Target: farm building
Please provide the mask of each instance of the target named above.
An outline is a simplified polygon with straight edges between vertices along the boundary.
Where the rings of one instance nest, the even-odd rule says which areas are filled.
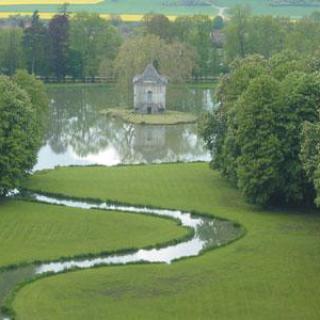
[[[134,108],[136,112],[143,113],[154,114],[159,113],[163,113],[166,108],[166,86],[168,82],[167,78],[165,76],[161,76],[152,64],[149,64],[141,75],[136,75],[133,80],[134,92]]]

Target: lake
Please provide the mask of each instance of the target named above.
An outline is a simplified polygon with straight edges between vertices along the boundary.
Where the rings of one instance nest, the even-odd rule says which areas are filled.
[[[199,135],[197,124],[165,126],[131,125],[117,119],[110,118],[100,114],[100,110],[128,105],[128,98],[124,99],[115,85],[48,85],[48,93],[50,101],[49,112],[49,119],[44,143],[38,154],[38,161],[33,170],[49,169],[56,166],[81,165],[91,165],[95,164],[108,166],[122,164],[153,163],[184,161],[210,161],[210,155],[204,147],[203,141]],[[211,110],[214,106],[214,92],[212,84],[210,89],[200,86],[181,85],[169,87],[167,97],[167,109],[190,112],[198,114]]]

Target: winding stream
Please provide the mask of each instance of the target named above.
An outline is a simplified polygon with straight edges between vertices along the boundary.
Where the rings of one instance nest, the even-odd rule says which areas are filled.
[[[204,149],[202,139],[198,135],[197,125],[163,126],[139,126],[130,125],[117,121],[107,119],[99,113],[100,105],[104,107],[105,101],[118,100],[111,95],[116,91],[111,88],[101,87],[72,87],[59,89],[51,88],[49,91],[51,99],[50,110],[50,123],[46,137],[46,141],[39,153],[38,162],[34,170],[53,168],[57,165],[78,165],[99,164],[106,165],[144,163],[158,163],[180,161],[210,160],[211,155]],[[110,265],[134,263],[165,263],[169,264],[178,259],[196,256],[206,250],[224,245],[240,237],[243,233],[243,229],[232,222],[170,209],[154,209],[90,201],[63,199],[41,194],[31,194],[19,195],[14,193],[11,197],[41,202],[54,205],[61,205],[85,210],[90,209],[121,211],[130,214],[145,214],[174,219],[184,227],[189,228],[193,231],[189,238],[183,238],[180,242],[146,249],[139,249],[131,252],[100,256],[88,259],[70,259],[69,261],[31,264],[0,272],[0,307],[4,302],[6,297],[19,284],[47,273],[58,273],[76,268],[85,269],[101,265]],[[169,93],[169,100],[174,110],[200,113],[214,108],[213,90],[208,90],[173,88]],[[0,313],[0,319],[10,320],[6,315]]]
[[[145,214],[171,218],[179,221],[182,226],[193,229],[193,236],[187,240],[160,248],[140,249],[126,254],[122,253],[87,259],[72,259],[68,261],[34,264],[6,271],[0,273],[0,304],[2,304],[5,298],[17,284],[47,273],[58,273],[76,268],[85,269],[100,265],[107,265],[124,264],[140,262],[145,263],[165,263],[169,264],[178,259],[189,257],[196,256],[205,250],[224,245],[240,237],[243,232],[242,228],[230,221],[197,215],[193,215],[189,212],[184,212],[179,210],[161,209],[151,209],[146,207],[142,207],[119,205],[103,202],[85,201],[55,198],[56,197],[33,193],[26,195],[27,199],[31,199],[43,203],[55,205],[60,205],[87,210],[92,209],[119,211],[135,214]],[[8,318],[3,315],[3,319],[8,320]]]

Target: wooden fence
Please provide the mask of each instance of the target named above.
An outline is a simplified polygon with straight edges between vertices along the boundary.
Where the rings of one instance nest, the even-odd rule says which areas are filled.
[[[113,83],[117,81],[116,77],[107,77],[97,76],[78,78],[67,76],[62,79],[60,79],[54,76],[37,76],[36,78],[46,83]],[[201,76],[199,77],[193,77],[186,79],[186,82],[196,82],[200,83],[207,82],[213,82],[217,80],[219,78],[216,76]]]

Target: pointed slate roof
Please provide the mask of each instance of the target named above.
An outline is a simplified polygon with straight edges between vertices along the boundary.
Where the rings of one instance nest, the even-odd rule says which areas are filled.
[[[161,76],[152,64],[148,64],[143,73],[144,74],[137,75],[134,77],[133,82],[135,84],[141,82],[151,82],[159,84],[167,84],[168,81],[166,77],[165,76]]]

